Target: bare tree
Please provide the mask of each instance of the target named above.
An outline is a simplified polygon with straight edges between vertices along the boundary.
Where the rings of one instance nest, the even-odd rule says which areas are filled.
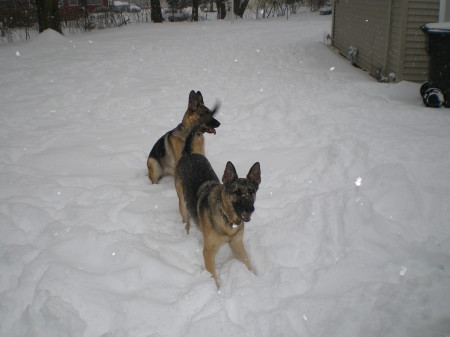
[[[233,0],[234,2],[234,14],[242,18],[243,18],[244,13],[248,4],[249,0]]]
[[[60,21],[58,4],[58,0],[35,0],[38,23],[39,29],[39,33],[40,33],[49,28],[54,30],[62,34],[61,26]]]
[[[161,10],[160,0],[151,0],[151,20],[155,23],[159,23],[163,22],[163,18]]]
[[[15,0],[16,1],[6,1],[0,2],[0,40],[4,39],[9,42],[13,42],[13,32],[15,28],[19,27],[24,28],[23,30],[24,36],[21,36],[21,38],[26,40],[30,38],[30,30],[32,30],[35,25],[37,21],[36,14],[34,10],[32,10],[27,2]]]
[[[199,17],[198,13],[199,5],[199,0],[192,0],[192,16],[191,21],[198,21]]]
[[[324,6],[325,1],[323,0],[310,0],[310,7],[311,11],[316,11],[320,9],[320,8]]]
[[[220,19],[224,19],[226,15],[226,9],[224,0],[216,0],[217,14],[217,18]]]
[[[88,0],[80,0],[81,8],[81,21],[83,26],[83,30],[88,31],[94,28],[94,26],[89,17],[88,6]]]

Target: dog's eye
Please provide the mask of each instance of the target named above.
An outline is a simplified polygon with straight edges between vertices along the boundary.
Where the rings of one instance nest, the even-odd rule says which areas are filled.
[[[242,194],[242,190],[241,189],[237,189],[234,193],[239,196],[243,195]]]

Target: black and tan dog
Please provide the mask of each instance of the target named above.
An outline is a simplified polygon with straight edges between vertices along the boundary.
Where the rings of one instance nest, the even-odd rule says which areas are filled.
[[[204,104],[202,95],[200,91],[191,91],[189,95],[189,100],[188,107],[180,124],[174,129],[163,135],[154,145],[150,153],[147,161],[148,175],[153,184],[158,183],[161,177],[165,175],[174,175],[174,171],[177,163],[180,158],[187,137],[192,131],[195,125],[197,130],[192,145],[192,153],[204,154],[204,138],[203,133],[216,133],[215,129],[221,125],[213,116],[218,110],[219,106],[217,103],[213,110],[208,109]]]
[[[244,222],[250,221],[253,212],[256,195],[261,180],[260,163],[256,163],[252,166],[246,178],[238,178],[235,168],[231,162],[227,162],[221,184],[210,163],[204,155],[192,153],[191,143],[194,133],[188,137],[182,156],[176,166],[175,175],[175,183],[179,201],[179,209],[186,226],[186,230],[189,235],[190,223],[189,217],[192,217],[203,233],[204,241],[204,247],[203,251],[205,267],[212,275],[219,289],[219,284],[215,269],[215,256],[218,250],[223,244],[228,243],[234,256],[245,264],[249,270],[254,271],[243,244]]]

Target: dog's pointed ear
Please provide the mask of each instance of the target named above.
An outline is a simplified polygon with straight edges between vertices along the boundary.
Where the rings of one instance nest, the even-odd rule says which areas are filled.
[[[238,178],[238,176],[234,166],[229,160],[226,165],[226,166],[222,180],[223,184],[227,184],[232,182]]]
[[[198,100],[200,103],[200,104],[204,105],[204,102],[203,97],[200,91],[197,91],[197,96]]]
[[[200,104],[198,97],[194,90],[191,90],[190,94],[189,95],[189,99],[188,108],[191,110],[196,110]]]
[[[247,178],[248,179],[256,186],[260,186],[259,185],[261,182],[261,176],[260,163],[258,162],[256,162],[251,168],[248,173]]]

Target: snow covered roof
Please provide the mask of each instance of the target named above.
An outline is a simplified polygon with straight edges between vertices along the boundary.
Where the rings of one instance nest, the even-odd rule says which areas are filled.
[[[114,1],[113,4],[114,2],[114,6],[119,7],[125,6],[129,6],[129,3],[128,2],[118,1]]]

